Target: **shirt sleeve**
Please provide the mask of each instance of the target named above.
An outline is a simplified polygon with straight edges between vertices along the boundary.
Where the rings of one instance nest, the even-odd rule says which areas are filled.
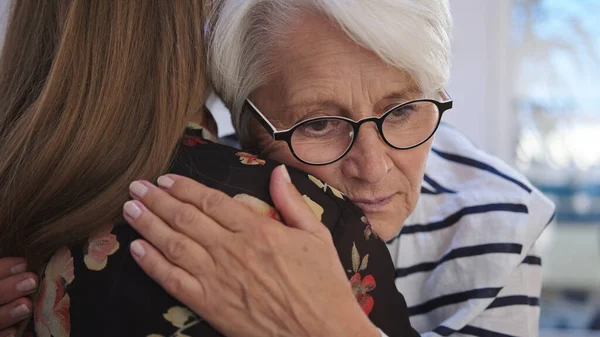
[[[534,246],[528,253],[524,261],[516,268],[506,284],[488,308],[466,325],[463,331],[477,331],[486,335],[533,336],[538,336],[540,312],[539,300],[541,292],[542,281],[541,258],[539,258],[538,249]]]
[[[479,336],[536,336],[539,322],[539,299],[541,288],[541,262],[536,245],[540,235],[552,220],[555,209],[554,204],[518,172],[500,160],[480,150],[453,128],[440,126],[427,164],[420,198],[414,211],[404,224],[401,233],[388,243],[396,265],[396,285],[405,292],[413,326],[425,337],[474,335]]]

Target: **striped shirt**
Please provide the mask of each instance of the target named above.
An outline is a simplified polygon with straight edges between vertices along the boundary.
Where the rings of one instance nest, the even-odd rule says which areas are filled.
[[[538,336],[539,298],[541,290],[541,259],[536,249],[536,240],[554,216],[554,205],[525,178],[503,162],[477,148],[463,135],[446,124],[439,127],[427,165],[420,199],[413,214],[408,218],[399,234],[387,243],[396,267],[396,285],[406,298],[412,326],[424,336],[489,336],[494,337],[517,336]]]

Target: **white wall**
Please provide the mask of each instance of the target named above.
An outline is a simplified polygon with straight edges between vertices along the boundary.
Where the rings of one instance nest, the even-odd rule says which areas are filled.
[[[452,52],[453,69],[448,91],[454,99],[454,109],[448,112],[444,119],[466,134],[479,146],[509,162],[513,161],[515,115],[511,108],[511,83],[509,35],[510,31],[512,0],[449,0],[455,25],[452,34]]]

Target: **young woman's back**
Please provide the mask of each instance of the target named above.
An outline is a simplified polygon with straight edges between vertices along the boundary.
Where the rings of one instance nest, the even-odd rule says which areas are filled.
[[[53,0],[49,1],[17,0],[13,5],[0,65],[0,256],[27,256],[30,269],[37,270],[59,247],[84,239],[103,225],[118,220],[122,205],[127,199],[127,185],[135,179],[154,179],[167,170],[172,155],[188,121],[195,115],[201,115],[206,88],[203,36],[204,8],[201,1],[155,1]]]

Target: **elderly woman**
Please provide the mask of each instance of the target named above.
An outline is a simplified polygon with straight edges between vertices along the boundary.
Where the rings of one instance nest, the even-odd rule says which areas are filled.
[[[540,259],[535,250],[535,241],[553,216],[553,205],[514,170],[476,148],[460,134],[448,126],[440,127],[434,144],[434,136],[443,114],[453,104],[444,89],[450,69],[449,31],[451,23],[447,1],[338,1],[230,0],[224,2],[212,29],[211,64],[213,86],[230,109],[243,148],[256,151],[307,172],[341,191],[364,211],[376,235],[387,242],[396,265],[396,285],[406,296],[413,326],[424,335],[499,335],[532,336],[537,334],[539,311]],[[161,274],[151,264],[156,258],[150,258],[141,265],[160,282]],[[203,307],[185,291],[171,289],[191,306]],[[199,283],[212,284],[209,275]],[[180,199],[184,194],[172,193]]]
[[[443,113],[453,105],[444,89],[449,73],[449,41],[450,17],[447,1],[429,1],[225,0],[211,27],[211,66],[213,86],[230,109],[243,149],[256,151],[314,175],[316,184],[335,186],[364,211],[369,223],[364,236],[376,236],[387,242],[396,266],[396,287],[405,294],[413,326],[424,335],[527,336],[536,335],[539,312],[540,268],[534,242],[553,215],[553,205],[513,170],[474,147],[456,131],[440,124]],[[208,202],[215,193],[190,181],[174,177],[161,187],[171,195],[152,190],[138,199],[146,205],[140,218],[127,220],[165,255],[143,241],[136,241],[131,251],[144,270],[183,303],[232,336],[242,336],[254,326],[268,327],[273,331],[286,331],[291,322],[282,322],[276,311],[292,312],[295,327],[310,336],[321,323],[345,336],[339,316],[347,299],[342,296],[308,299],[317,290],[311,277],[334,265],[329,255],[307,264],[301,262],[306,253],[320,249],[309,245],[288,249],[285,244],[291,238],[269,227],[261,233],[269,245],[261,247],[249,243],[257,237],[234,242],[203,240],[203,233],[219,227],[231,229],[240,224],[259,227],[261,219],[238,218],[234,215],[242,209],[228,202]],[[275,257],[277,263],[246,266],[235,262],[252,255]],[[296,217],[288,226],[313,234],[319,232],[319,225]],[[226,275],[236,275],[244,291],[226,286],[221,275],[207,272],[215,267]],[[163,214],[176,214],[183,208],[191,224],[184,229]],[[168,242],[180,238],[182,233],[189,238],[175,258],[169,251]],[[238,314],[232,320],[219,320],[216,313]],[[361,317],[347,316],[346,322],[360,321]],[[274,194],[275,203],[289,195]],[[228,211],[229,217],[217,216]],[[365,328],[364,335],[373,335]]]

